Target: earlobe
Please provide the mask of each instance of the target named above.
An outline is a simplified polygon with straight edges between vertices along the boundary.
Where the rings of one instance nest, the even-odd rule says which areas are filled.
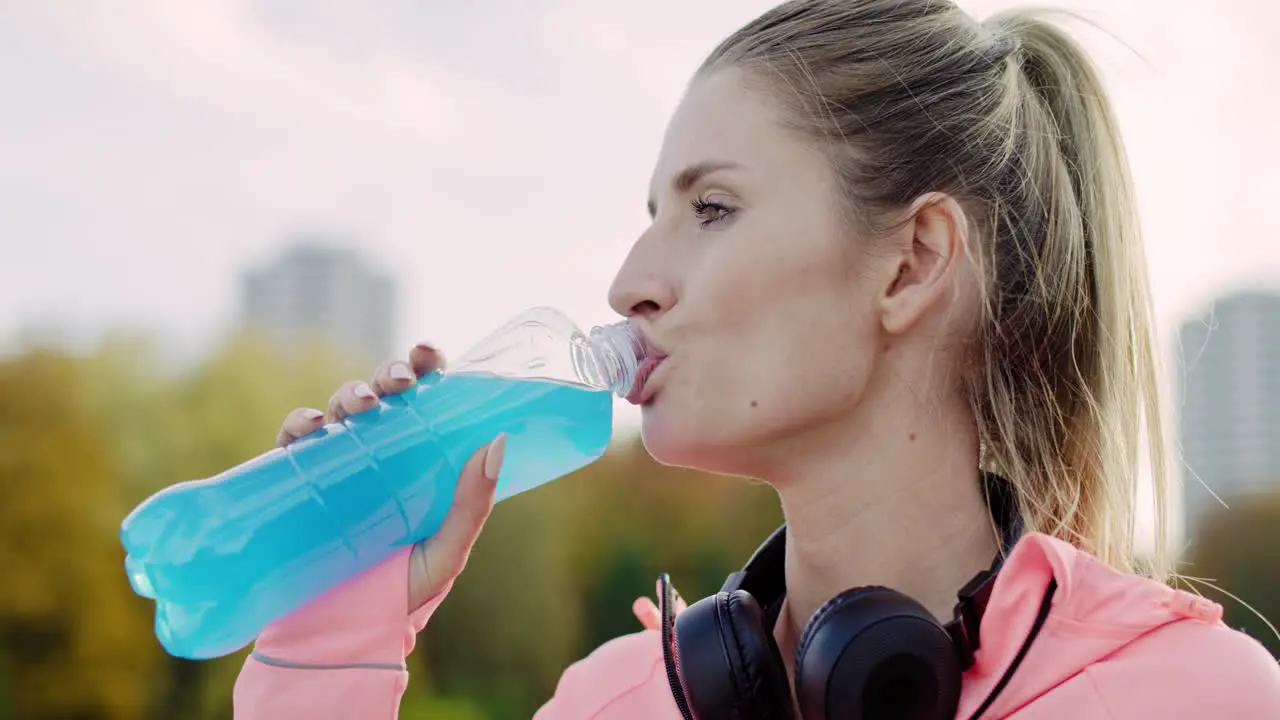
[[[964,258],[964,214],[958,203],[948,195],[930,194],[917,200],[901,232],[910,236],[901,238],[902,252],[896,256],[892,276],[882,299],[883,324],[886,331],[892,334],[902,334],[918,323],[926,313],[940,302],[950,299],[950,291],[955,285],[954,278],[959,261]]]

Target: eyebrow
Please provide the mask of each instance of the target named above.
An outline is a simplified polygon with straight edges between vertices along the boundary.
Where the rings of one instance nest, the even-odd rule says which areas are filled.
[[[742,167],[739,163],[722,160],[707,160],[687,167],[675,176],[672,182],[672,187],[676,193],[685,193],[704,177],[712,173],[728,169],[732,169]],[[651,218],[656,216],[657,205],[654,199],[650,198],[648,202],[648,210]]]

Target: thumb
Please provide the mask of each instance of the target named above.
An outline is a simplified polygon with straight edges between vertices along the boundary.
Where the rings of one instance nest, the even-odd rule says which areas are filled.
[[[476,452],[464,466],[459,476],[452,504],[438,531],[415,549],[410,567],[410,608],[416,608],[439,592],[464,569],[470,553],[494,505],[496,484],[505,454],[506,435],[502,434]]]

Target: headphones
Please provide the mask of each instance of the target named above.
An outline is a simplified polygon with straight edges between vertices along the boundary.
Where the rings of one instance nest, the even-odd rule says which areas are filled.
[[[962,673],[972,666],[979,643],[979,627],[1004,556],[1021,535],[1011,484],[996,475],[983,473],[983,489],[989,506],[1003,530],[1003,547],[988,570],[982,571],[958,591],[954,619],[942,625],[919,602],[892,589],[876,586],[850,588],[825,603],[808,621],[799,641],[795,664],[795,695],[803,720],[952,720],[959,704]],[[790,681],[772,631],[786,594],[784,571],[786,525],[782,526],[759,547],[742,570],[729,575],[718,594],[700,600],[674,617],[675,593],[666,574],[661,577],[662,638],[667,676],[677,705],[686,720],[796,720]]]

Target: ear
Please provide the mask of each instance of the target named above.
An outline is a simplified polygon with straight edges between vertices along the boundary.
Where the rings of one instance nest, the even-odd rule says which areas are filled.
[[[895,235],[895,262],[889,267],[892,277],[886,279],[885,289],[880,300],[883,327],[891,334],[902,334],[915,325],[931,308],[952,298],[960,268],[966,259],[967,222],[963,209],[952,196],[931,192],[914,202],[908,212],[908,220]]]

